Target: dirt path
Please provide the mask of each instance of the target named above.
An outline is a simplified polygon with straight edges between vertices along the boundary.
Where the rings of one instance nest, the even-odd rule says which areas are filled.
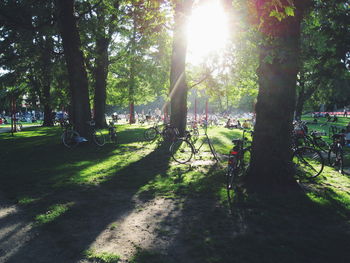
[[[174,240],[173,240],[179,231],[180,226],[179,221],[180,210],[177,209],[176,202],[173,200],[161,198],[156,198],[144,204],[138,204],[136,209],[129,214],[125,215],[120,219],[113,222],[98,236],[89,249],[97,253],[101,253],[118,254],[121,258],[121,262],[127,262],[140,248],[144,250],[155,250],[159,253],[164,254],[170,246]],[[85,260],[80,262],[86,262]]]
[[[180,199],[157,197],[146,200],[140,200],[138,196],[129,191],[119,192],[105,190],[91,194],[87,191],[63,193],[55,195],[54,200],[42,202],[54,203],[58,202],[63,203],[69,201],[73,204],[71,210],[53,222],[39,227],[35,225],[35,215],[39,210],[43,213],[42,207],[51,206],[42,204],[29,207],[18,205],[0,196],[0,262],[27,263],[31,262],[70,263],[83,263],[104,262],[97,259],[84,256],[84,251],[91,251],[96,255],[108,254],[120,256],[119,263],[127,263],[141,251],[154,253],[154,257],[160,257],[165,260],[159,262],[176,263],[195,263],[188,254],[188,242],[191,242],[192,229],[191,225],[194,219],[201,223],[201,218],[209,211],[216,209],[213,200],[204,198]]]

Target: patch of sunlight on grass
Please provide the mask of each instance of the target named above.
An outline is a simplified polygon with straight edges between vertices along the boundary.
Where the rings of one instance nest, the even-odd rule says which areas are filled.
[[[55,185],[56,187],[59,186],[74,184],[90,184],[94,185],[99,184],[108,180],[113,176],[117,175],[117,172],[122,169],[133,163],[138,161],[148,154],[153,150],[154,150],[154,146],[140,148],[134,147],[139,143],[127,144],[127,149],[117,149],[113,151],[110,157],[102,160],[98,160],[86,162],[87,161],[72,164],[73,168],[74,166],[80,167],[87,166],[75,172],[72,176],[67,179],[66,176],[61,177]],[[125,145],[120,145],[120,147],[125,147]]]
[[[49,210],[44,214],[40,214],[35,217],[35,225],[40,226],[38,225],[43,225],[49,223],[53,221],[59,217],[71,208],[74,204],[74,202],[68,202],[70,203],[62,204],[57,204],[50,207],[49,206]]]
[[[219,188],[217,192],[217,196],[218,196],[221,203],[222,204],[227,202],[227,197],[228,199],[226,187],[222,187],[220,188]]]
[[[307,192],[307,195],[310,199],[311,200],[314,202],[323,206],[327,206],[331,205],[330,201],[328,200],[324,197],[313,192],[309,192],[308,194]]]
[[[345,192],[336,190],[334,190],[334,194],[332,196],[333,199],[337,201],[341,204],[347,209],[350,211],[350,196],[349,192]]]
[[[106,252],[103,252],[99,253],[93,250],[90,249],[85,251],[83,253],[86,258],[92,260],[102,263],[115,263],[119,262],[120,258],[120,256],[118,255]]]
[[[208,130],[209,138],[213,141],[216,151],[222,154],[228,154],[229,151],[232,147],[232,139],[235,138],[241,138],[242,136],[242,130],[240,129],[229,129],[222,127],[214,127],[216,128],[211,128]],[[250,134],[247,134],[246,138],[250,138]]]
[[[186,194],[194,194],[202,192],[210,192],[212,188],[221,183],[217,176],[218,174],[209,171],[209,167],[202,167],[199,169],[190,169],[180,168],[177,166],[173,166],[168,169],[167,174],[159,174],[154,177],[154,179],[149,182],[145,185],[139,189],[138,194],[142,195],[145,194],[149,194],[154,196],[159,195],[169,197],[173,197],[177,195]]]
[[[23,205],[25,205],[33,203],[41,199],[37,198],[27,197],[22,197],[18,200],[18,204]]]
[[[311,188],[316,190],[307,193],[307,195],[312,201],[321,205],[326,206],[333,207],[338,210],[341,207],[347,210],[350,210],[350,178],[346,175],[341,174],[337,171],[336,171],[331,167],[325,166],[325,168],[322,175],[315,183]]]

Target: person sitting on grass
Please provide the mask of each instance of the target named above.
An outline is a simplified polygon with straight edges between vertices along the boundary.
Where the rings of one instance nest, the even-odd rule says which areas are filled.
[[[332,122],[337,122],[338,121],[338,117],[335,115],[334,114]]]
[[[242,128],[246,129],[250,128],[250,125],[247,120],[244,120],[243,125],[242,123]]]
[[[230,128],[228,129],[235,128],[236,128],[236,124],[235,126],[230,118],[229,117],[226,123],[225,128]]]

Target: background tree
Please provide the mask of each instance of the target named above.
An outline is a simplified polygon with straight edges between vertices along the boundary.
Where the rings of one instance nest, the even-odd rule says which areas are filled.
[[[347,66],[348,60],[347,55],[349,51],[349,42],[350,38],[349,31],[349,9],[346,4],[335,1],[315,1],[311,11],[304,20],[302,24],[301,52],[302,66],[298,76],[296,113],[296,117],[300,119],[305,102],[316,102],[314,110],[319,110],[321,103],[327,105],[328,110],[333,110],[334,103],[340,106],[345,106],[349,104],[349,95],[346,88],[344,90],[344,85],[339,85],[339,81],[347,79],[348,71]],[[317,100],[311,99],[314,96]]]
[[[61,33],[64,52],[69,78],[71,98],[71,107],[72,119],[77,130],[82,135],[80,136],[88,137],[89,132],[88,131],[89,128],[86,122],[91,120],[91,114],[89,98],[88,81],[87,74],[84,62],[80,37],[77,25],[77,17],[75,17],[74,0],[56,0],[58,24]]]

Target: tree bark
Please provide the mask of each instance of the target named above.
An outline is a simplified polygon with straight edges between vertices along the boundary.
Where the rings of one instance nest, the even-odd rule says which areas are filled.
[[[106,16],[104,10],[105,6],[100,5],[96,8],[97,20],[97,30],[95,31],[96,37],[96,46],[95,51],[96,61],[96,66],[94,70],[95,81],[94,98],[94,119],[97,127],[103,128],[107,126],[105,115],[106,109],[106,92],[108,69],[109,62],[108,53],[108,49],[110,42],[110,38],[109,31],[105,33],[107,26]]]
[[[43,101],[41,101],[44,107],[44,117],[43,126],[53,126],[54,124],[52,117],[51,94],[52,71],[52,64],[51,55],[53,51],[53,41],[51,37],[47,35],[45,40],[43,37],[43,44],[45,48],[40,52],[42,52],[41,57],[42,65],[41,63],[42,71],[42,76],[43,82],[42,80],[43,89],[41,99]]]
[[[131,56],[130,61],[129,90],[129,124],[132,124],[136,122],[135,117],[135,112],[134,108],[135,104],[135,89],[136,85],[135,78],[135,70],[136,62],[135,64],[136,48],[136,36],[137,24],[135,10],[133,10],[133,28],[131,42],[130,54]]]
[[[75,128],[80,134],[82,136],[89,137],[89,126],[85,123],[91,119],[91,112],[89,100],[88,83],[87,74],[84,63],[83,55],[81,47],[81,42],[78,30],[76,17],[74,17],[74,0],[56,0],[58,12],[58,23],[62,38],[64,53],[68,71],[71,95],[72,118]]]
[[[185,67],[187,47],[186,27],[188,18],[191,12],[193,1],[189,0],[187,1],[177,1],[175,8],[175,21],[173,41],[171,65],[170,82],[170,124],[179,130],[180,135],[183,135],[186,128],[187,114],[187,99],[188,87],[186,81]]]
[[[262,27],[262,32],[268,35],[263,46],[260,47],[260,52],[259,59],[260,65],[257,72],[259,80],[259,92],[256,107],[256,122],[252,147],[251,163],[249,175],[246,179],[248,186],[257,189],[279,189],[292,188],[297,186],[297,182],[293,179],[294,171],[292,161],[291,135],[293,127],[292,123],[295,107],[296,85],[296,79],[299,68],[299,52],[300,26],[302,15],[302,9],[297,7],[295,16],[286,18],[280,21],[272,17],[265,17],[267,25]]]
[[[96,57],[95,80],[94,103],[94,119],[98,127],[102,128],[107,126],[106,121],[105,115],[106,105],[106,88],[107,84],[108,64],[108,53],[109,39],[104,37],[99,37],[96,42]]]

